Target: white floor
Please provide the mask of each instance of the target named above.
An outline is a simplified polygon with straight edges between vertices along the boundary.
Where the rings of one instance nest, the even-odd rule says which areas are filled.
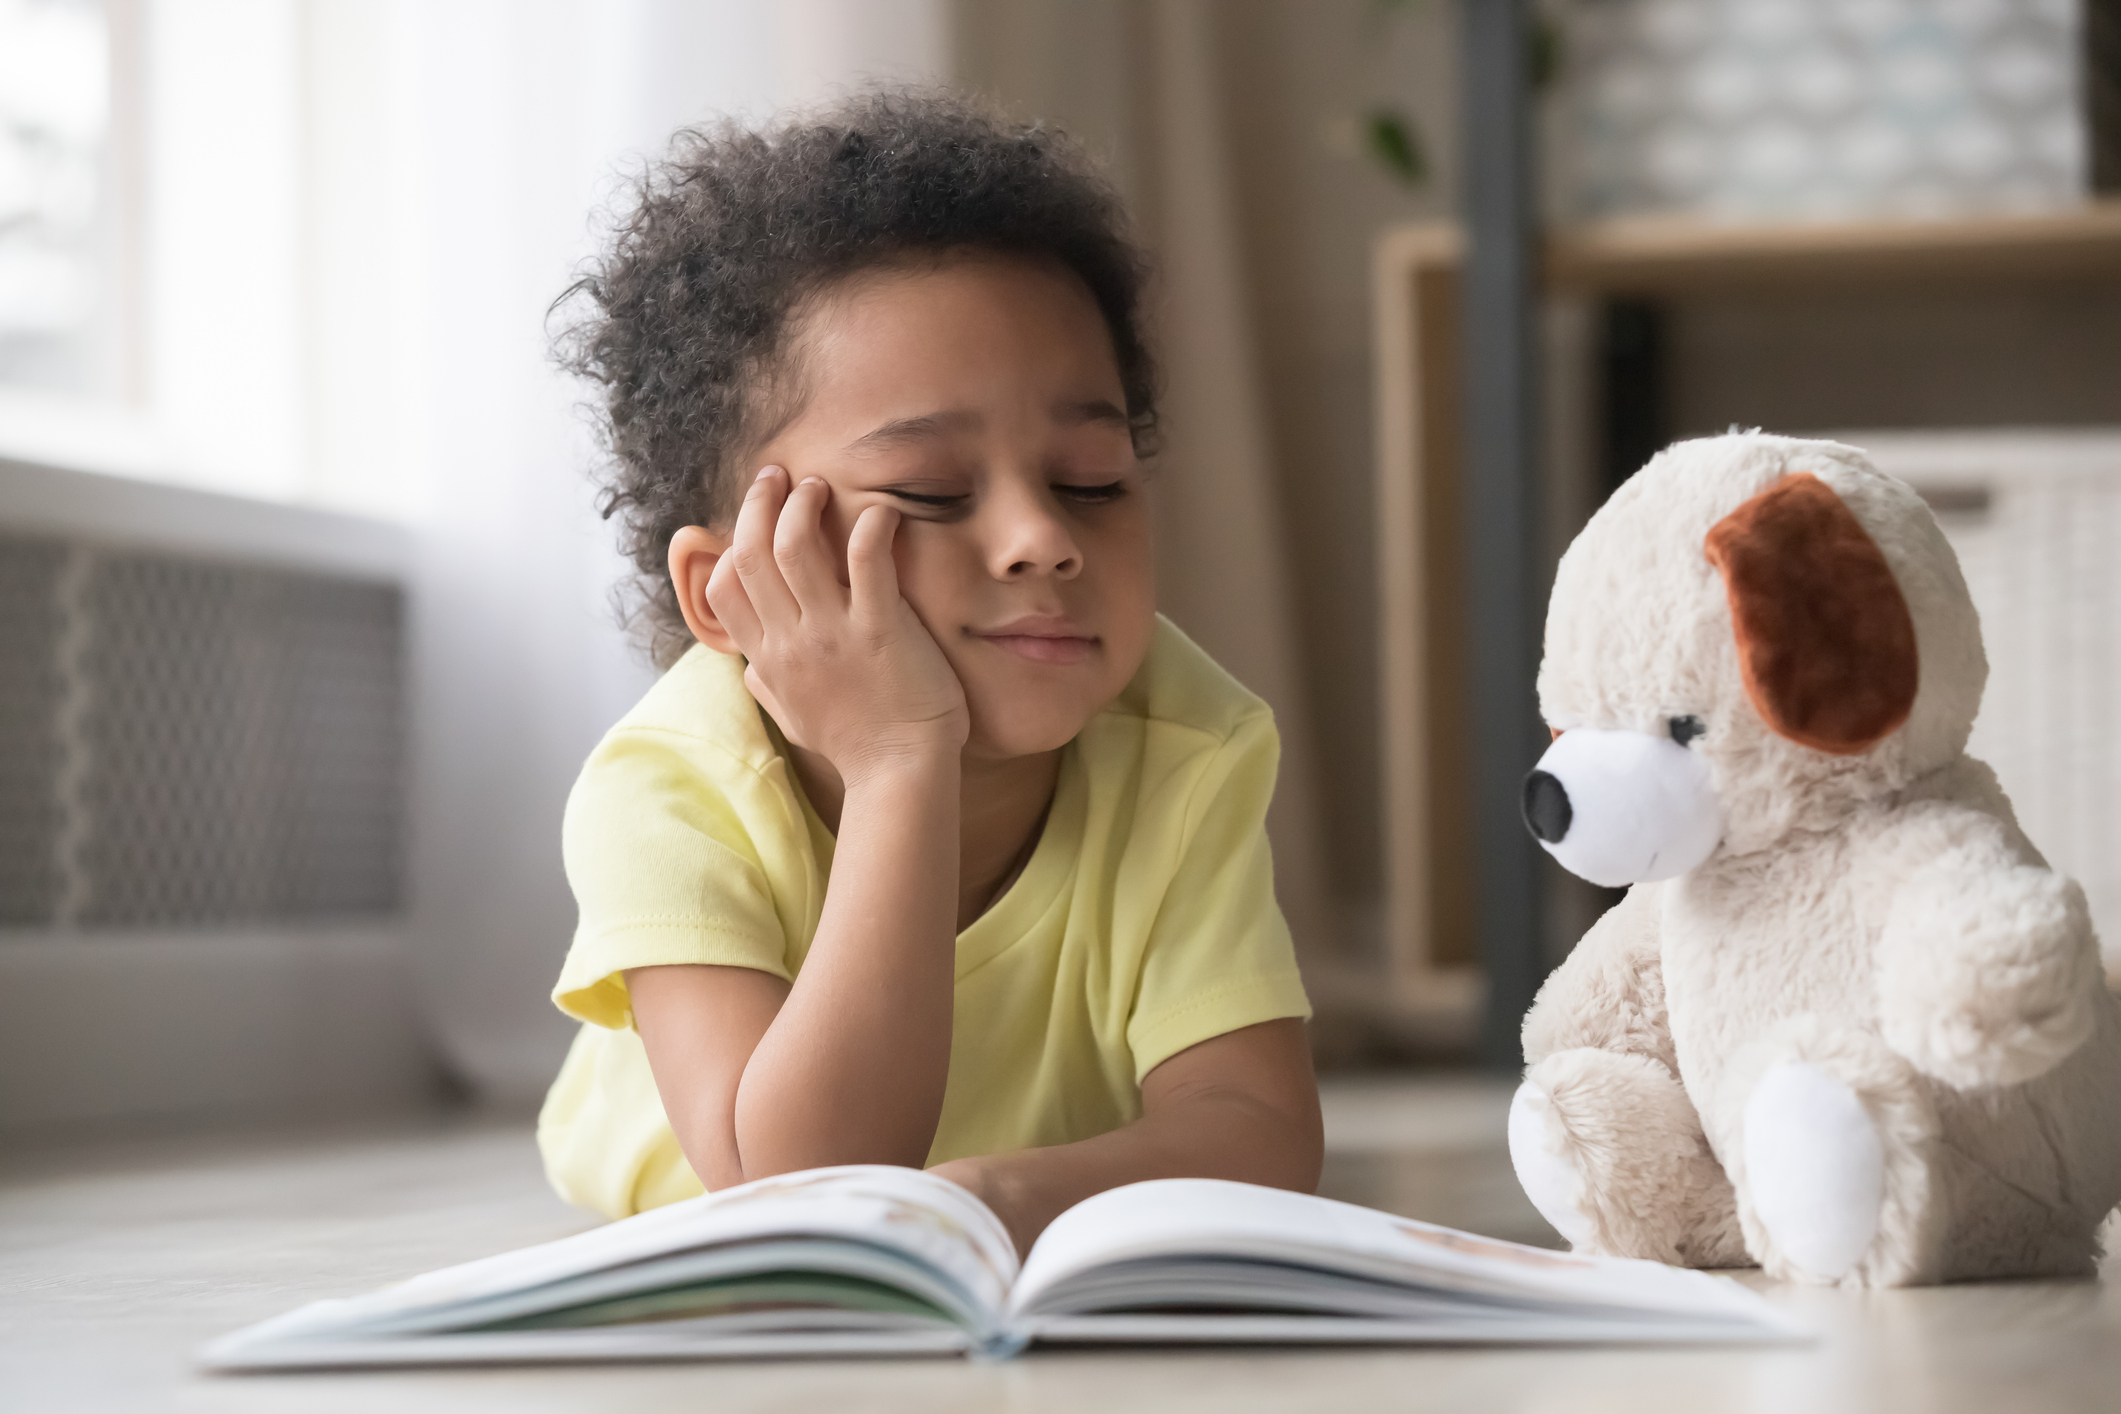
[[[1770,1289],[1824,1334],[1815,1347],[1777,1350],[1241,1351],[1036,1354],[1000,1367],[925,1361],[452,1371],[216,1378],[191,1373],[186,1355],[208,1337],[318,1297],[352,1293],[417,1271],[564,1234],[587,1223],[544,1189],[525,1123],[427,1118],[264,1136],[85,1142],[10,1152],[0,1162],[0,1408],[9,1411],[200,1411],[669,1410],[1180,1411],[1227,1414],[1264,1409],[1618,1411],[2019,1411],[2121,1409],[2121,1300],[2110,1283],[2032,1283],[1881,1293]],[[1329,1194],[1521,1240],[1555,1240],[1518,1193],[1502,1150],[1506,1084],[1446,1079],[1329,1086]]]

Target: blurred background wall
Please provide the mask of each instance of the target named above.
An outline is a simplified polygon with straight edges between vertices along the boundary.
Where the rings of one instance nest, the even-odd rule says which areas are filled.
[[[1171,424],[1157,492],[1165,608],[1276,706],[1287,754],[1273,822],[1280,893],[1325,1001],[1320,1037],[1344,1057],[1450,1050],[1463,1031],[1396,1028],[1377,976],[1397,948],[1386,780],[1388,618],[1377,586],[1404,528],[1380,522],[1381,429],[1413,390],[1378,383],[1391,290],[1381,258],[1458,209],[1459,9],[1441,0],[0,0],[0,364],[0,579],[21,589],[0,614],[0,891],[0,1128],[112,1115],[379,1103],[452,1087],[519,1102],[541,1091],[568,1033],[544,999],[574,921],[558,857],[558,812],[583,754],[649,681],[607,603],[621,569],[590,506],[591,446],[570,387],[549,365],[545,316],[628,173],[687,122],[763,115],[880,78],[959,84],[1074,133],[1105,157],[1157,249]],[[1556,230],[1654,220],[1750,228],[2083,212],[2120,176],[2112,4],[2069,0],[1554,0],[1535,25],[1544,210]],[[1562,291],[1545,306],[1547,554],[1661,441],[1743,420],[1787,430],[2119,426],[2116,284],[2105,280],[1921,290],[1728,285],[1677,299]],[[178,648],[135,714],[149,755],[226,762],[158,806],[110,794],[121,723],[96,672],[143,682],[116,629],[185,596],[197,643],[264,645],[212,660],[173,629],[135,635]],[[292,643],[342,641],[379,714],[355,723],[287,686]],[[335,777],[245,765],[271,755],[250,720],[280,722],[276,760],[367,733],[375,748]],[[226,879],[97,915],[97,890],[160,871]],[[1556,956],[1603,901],[1553,878]],[[387,801],[349,825],[344,780],[387,778]],[[1434,584],[1420,609],[1444,623],[1464,608],[1454,582]],[[188,746],[152,733],[191,719],[220,724]],[[357,889],[320,863],[380,859]],[[1463,798],[1431,803],[1445,849]]]

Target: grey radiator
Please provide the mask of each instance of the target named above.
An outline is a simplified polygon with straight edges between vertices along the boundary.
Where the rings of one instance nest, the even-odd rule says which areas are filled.
[[[404,741],[403,597],[397,585],[202,558],[8,534],[0,539],[0,925],[71,928],[219,925],[394,913],[401,904]]]
[[[410,876],[415,543],[404,526],[117,476],[40,467],[0,456],[0,1136],[141,1117],[319,1115],[426,1101],[440,1074],[420,1013]]]

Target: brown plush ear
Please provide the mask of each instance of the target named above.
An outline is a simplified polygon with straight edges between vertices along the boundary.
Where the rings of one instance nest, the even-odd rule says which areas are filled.
[[[1860,753],[1898,728],[1909,716],[1918,687],[1919,667],[1914,625],[1904,597],[1880,549],[1836,494],[1813,474],[1794,472],[1714,525],[1706,538],[1706,557],[1723,573],[1747,694],[1771,730],[1806,747],[1839,756]]]

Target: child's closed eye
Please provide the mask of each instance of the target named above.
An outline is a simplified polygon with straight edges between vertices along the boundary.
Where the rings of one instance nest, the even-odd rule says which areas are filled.
[[[1053,488],[1056,494],[1067,499],[1086,504],[1103,504],[1118,500],[1128,493],[1127,482],[1122,479],[1108,483],[1095,485],[1081,485],[1065,483],[1056,484]]]
[[[1052,489],[1057,496],[1081,504],[1098,505],[1116,501],[1128,493],[1127,483],[1123,479],[1108,483],[1092,485],[1068,483],[1055,483]],[[945,494],[915,491],[901,488],[886,488],[885,494],[910,505],[932,510],[948,510],[961,507],[972,498],[968,494],[960,493]]]
[[[899,500],[924,508],[942,510],[955,507],[970,499],[966,494],[933,494],[888,487],[885,493]]]

